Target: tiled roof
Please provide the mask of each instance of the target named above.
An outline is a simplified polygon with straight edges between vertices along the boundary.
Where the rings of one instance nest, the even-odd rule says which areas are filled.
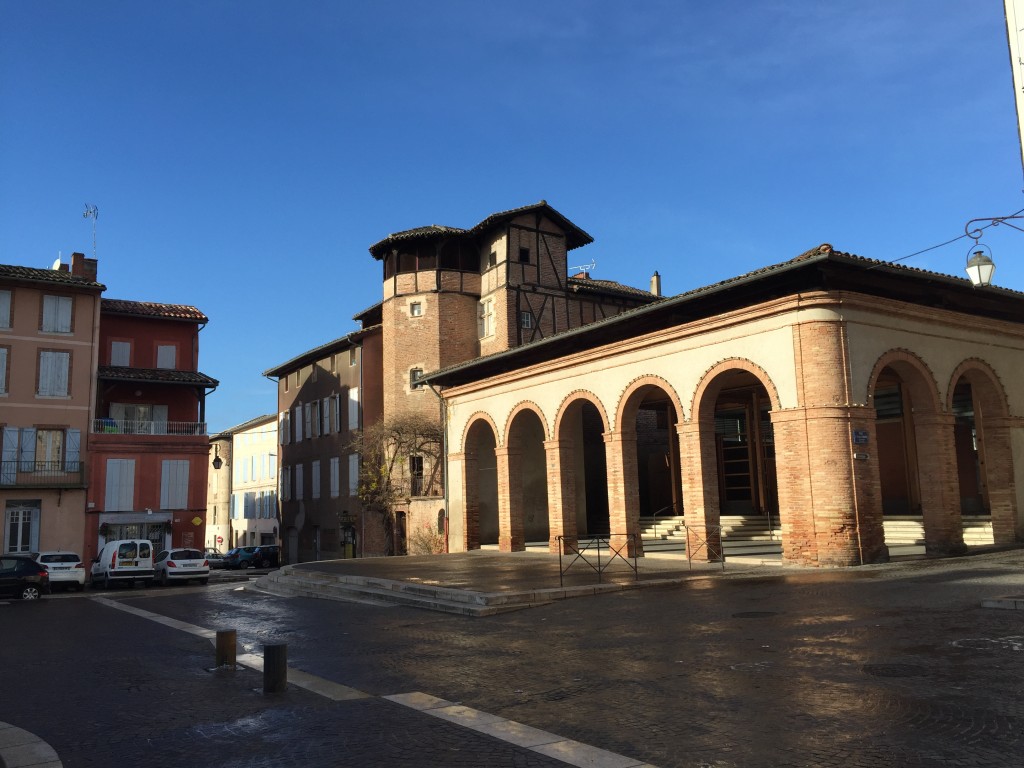
[[[166,304],[150,302],[111,299],[103,298],[101,304],[102,313],[127,315],[139,317],[147,317],[205,323],[209,320],[207,316],[195,307],[187,305]]]
[[[106,286],[93,280],[74,275],[69,272],[60,270],[33,268],[21,266],[0,264],[0,280],[5,279],[23,281],[39,282],[62,285],[72,287],[105,290]]]
[[[97,378],[109,381],[126,381],[144,383],[188,384],[209,387],[215,387],[219,385],[218,381],[200,372],[165,369],[153,369],[111,366],[99,366],[97,373]]]
[[[380,324],[366,328],[358,330],[301,353],[287,361],[264,371],[262,375],[266,377],[278,377],[296,369],[309,362],[321,359],[328,354],[355,346],[366,335],[381,328]]]
[[[568,282],[571,289],[577,291],[591,291],[604,294],[611,293],[623,294],[632,298],[642,298],[650,301],[659,300],[664,298],[638,288],[609,280],[600,280],[575,276],[569,276]]]
[[[441,235],[456,236],[474,236],[523,214],[535,211],[543,211],[546,216],[555,221],[566,231],[566,239],[567,251],[593,242],[593,238],[548,204],[544,199],[540,202],[491,214],[469,230],[441,225],[433,225],[415,228],[392,234],[370,246],[369,251],[376,258],[382,258],[386,246],[394,243],[421,238],[426,239]]]
[[[211,436],[211,440],[230,435],[236,433],[244,431],[252,427],[267,423],[276,422],[277,417],[276,414],[264,414],[237,425],[221,431]]]
[[[785,275],[812,265],[839,267],[847,276],[857,275],[859,279],[855,290],[863,290],[863,277],[875,273],[879,282],[898,280],[907,287],[904,291],[914,295],[922,295],[917,284],[907,284],[905,280],[926,281],[937,287],[942,285],[948,297],[956,295],[982,315],[993,313],[994,302],[1013,302],[1020,304],[1024,292],[992,287],[980,291],[973,288],[967,279],[881,260],[866,258],[834,250],[830,244],[825,243],[788,260],[751,271],[747,273],[631,309],[542,339],[426,374],[423,378],[426,382],[436,381],[444,386],[492,375],[494,371],[526,362],[507,362],[513,360],[534,362],[563,354],[567,344],[578,350],[599,345],[619,336],[635,334],[640,323],[646,331],[665,324],[677,324],[690,316],[688,307],[697,307],[705,297],[724,296],[733,290],[754,286],[766,279]],[[1015,319],[1023,310],[1013,309]],[[707,310],[696,309],[697,314]]]

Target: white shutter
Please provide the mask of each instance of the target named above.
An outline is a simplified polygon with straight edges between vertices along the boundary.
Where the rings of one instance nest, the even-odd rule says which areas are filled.
[[[322,401],[322,411],[321,415],[322,419],[322,434],[331,434],[330,405],[330,397],[325,397]]]
[[[337,457],[330,457],[330,494],[331,498],[338,498],[340,494],[340,459]]]
[[[339,432],[342,430],[342,426],[341,422],[342,420],[340,406],[340,395],[335,394],[331,399],[332,403],[332,408],[333,428],[335,432]]]
[[[80,468],[79,464],[81,440],[81,432],[77,429],[67,429],[66,434],[65,459],[65,472],[78,472]]]
[[[156,404],[152,406],[153,434],[158,434],[160,435],[167,434],[168,412],[168,406],[165,404]]]
[[[11,306],[11,290],[0,290],[0,328],[11,328],[10,314]]]
[[[278,437],[280,446],[289,444],[289,433],[290,429],[289,416],[288,411],[279,412],[278,429]]]
[[[348,461],[349,466],[348,471],[349,495],[355,497],[358,493],[359,474],[360,464],[360,457],[358,453],[349,454]]]
[[[302,414],[302,409],[301,404],[294,407],[292,416],[295,434],[295,442],[297,443],[302,441],[303,437],[303,431],[302,427],[303,423]]]
[[[230,500],[230,515],[231,519],[238,519],[238,493],[232,493]]]
[[[359,387],[351,387],[348,392],[348,421],[347,428],[350,430],[358,430],[360,426]]]
[[[314,437],[312,417],[312,403],[304,403],[304,434],[310,439]]]
[[[130,366],[130,356],[131,346],[130,342],[120,341],[111,341],[111,355],[110,366],[126,367]]]
[[[176,346],[172,345],[158,345],[157,350],[157,368],[162,369],[170,369],[172,370],[176,368]]]
[[[303,499],[304,484],[303,471],[303,464],[300,463],[295,466],[295,477],[294,498],[298,501]]]
[[[55,332],[57,329],[57,311],[56,296],[44,295],[43,300],[42,331],[47,332]]]
[[[320,460],[313,460],[311,468],[311,498],[316,499],[320,498]]]
[[[106,467],[106,486],[105,511],[132,511],[134,504],[134,479],[135,459],[108,459]]]
[[[39,351],[39,381],[38,394],[46,396],[66,396],[68,392],[68,375],[70,356],[70,352],[52,351]]]
[[[2,347],[0,350],[0,393],[7,393],[7,375],[8,351],[6,347]],[[2,316],[0,316],[0,320],[2,320]]]
[[[57,304],[57,331],[67,333],[71,332],[72,326],[72,299],[69,297],[58,297]]]
[[[161,497],[161,510],[188,509],[188,489],[189,467],[190,461],[186,460],[162,460]]]

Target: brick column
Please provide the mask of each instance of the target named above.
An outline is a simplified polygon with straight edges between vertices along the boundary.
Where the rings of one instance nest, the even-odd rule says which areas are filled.
[[[966,551],[963,539],[963,528],[954,435],[954,418],[951,414],[931,413],[914,414],[915,434],[918,459],[918,471],[925,538],[926,553],[938,555],[960,554]]]
[[[692,549],[701,542],[687,540],[688,554],[696,559],[720,560],[718,553],[723,552],[720,531],[720,503],[718,479],[717,452],[715,443],[713,418],[703,420],[695,419],[677,425],[682,477],[684,520],[686,525],[693,528],[695,535],[708,542],[706,547],[693,554]]]
[[[497,467],[499,533],[499,550],[506,552],[525,550],[525,534],[523,514],[521,457],[518,451],[503,447],[495,448]]]
[[[639,490],[638,483],[636,437],[635,432],[609,432],[604,434],[608,486],[609,520],[612,550],[629,557],[643,557],[643,548],[639,533]],[[636,534],[633,542],[622,534]]]
[[[578,528],[576,512],[576,496],[575,473],[573,468],[574,458],[574,443],[570,440],[552,440],[544,442],[546,456],[548,481],[547,486],[549,505],[549,552],[559,553],[559,536],[563,537],[560,553],[565,554],[576,551]]]
[[[811,565],[844,566],[886,561],[888,557],[882,525],[880,484],[878,478],[877,454],[873,456],[874,410],[862,407],[824,406],[770,412],[774,431],[780,517],[782,523],[784,561]],[[853,429],[866,434],[868,443],[853,445]]]
[[[446,480],[449,484],[449,488],[461,487],[461,506],[456,501],[454,494],[450,494],[449,521],[450,528],[449,537],[459,536],[463,549],[467,551],[480,548],[479,535],[479,480],[478,457],[474,451],[460,454],[450,454],[448,467],[450,475]],[[457,551],[451,542],[449,546],[450,551]],[[461,523],[460,530],[456,525],[457,519]]]
[[[983,417],[981,427],[981,470],[986,480],[994,543],[999,544],[1011,544],[1017,542],[1017,509],[1012,450],[1011,429],[1016,420],[1009,418]]]

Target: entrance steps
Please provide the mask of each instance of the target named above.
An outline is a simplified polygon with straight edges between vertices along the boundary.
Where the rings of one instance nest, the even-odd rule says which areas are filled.
[[[285,566],[258,579],[256,585],[261,591],[280,596],[298,596],[366,604],[384,607],[400,605],[474,617],[493,615],[549,603],[564,595],[564,590],[538,590],[515,593],[485,593],[351,574],[335,573],[305,568],[301,564]],[[545,591],[562,594],[545,595]]]
[[[769,525],[767,518],[760,516],[748,516],[737,515],[720,517],[725,558],[746,556],[781,555],[781,539],[778,527]],[[641,536],[645,554],[652,554],[676,552],[686,553],[686,534],[683,516],[656,517],[640,517]]]
[[[886,516],[883,522],[886,543],[891,557],[925,554],[925,539],[923,522],[920,516]],[[989,516],[965,516],[962,518],[964,543],[968,546],[990,546],[994,543],[991,520]]]

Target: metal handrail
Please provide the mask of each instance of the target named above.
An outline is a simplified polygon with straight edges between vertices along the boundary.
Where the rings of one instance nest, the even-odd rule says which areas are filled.
[[[608,534],[607,537],[597,536],[586,539],[582,547],[579,538],[573,537],[557,536],[559,554],[560,586],[564,586],[564,575],[578,562],[582,562],[598,574],[598,582],[601,583],[603,573],[616,559],[620,559],[633,571],[635,580],[639,580],[636,554],[637,534]],[[611,538],[627,539],[627,544],[614,550],[611,545]],[[603,543],[610,553],[606,562],[602,563],[601,556],[601,549]],[[563,565],[563,553],[573,556],[567,565]],[[596,563],[587,558],[592,549],[596,552]],[[631,564],[627,558],[630,550],[633,552]],[[622,551],[624,547],[627,552],[627,556],[623,556]],[[632,543],[632,547],[626,546]]]
[[[141,420],[130,420],[106,418],[98,418],[93,421],[92,432],[96,434],[166,435],[179,436],[202,436],[207,434],[207,426],[205,422],[163,421]]]

